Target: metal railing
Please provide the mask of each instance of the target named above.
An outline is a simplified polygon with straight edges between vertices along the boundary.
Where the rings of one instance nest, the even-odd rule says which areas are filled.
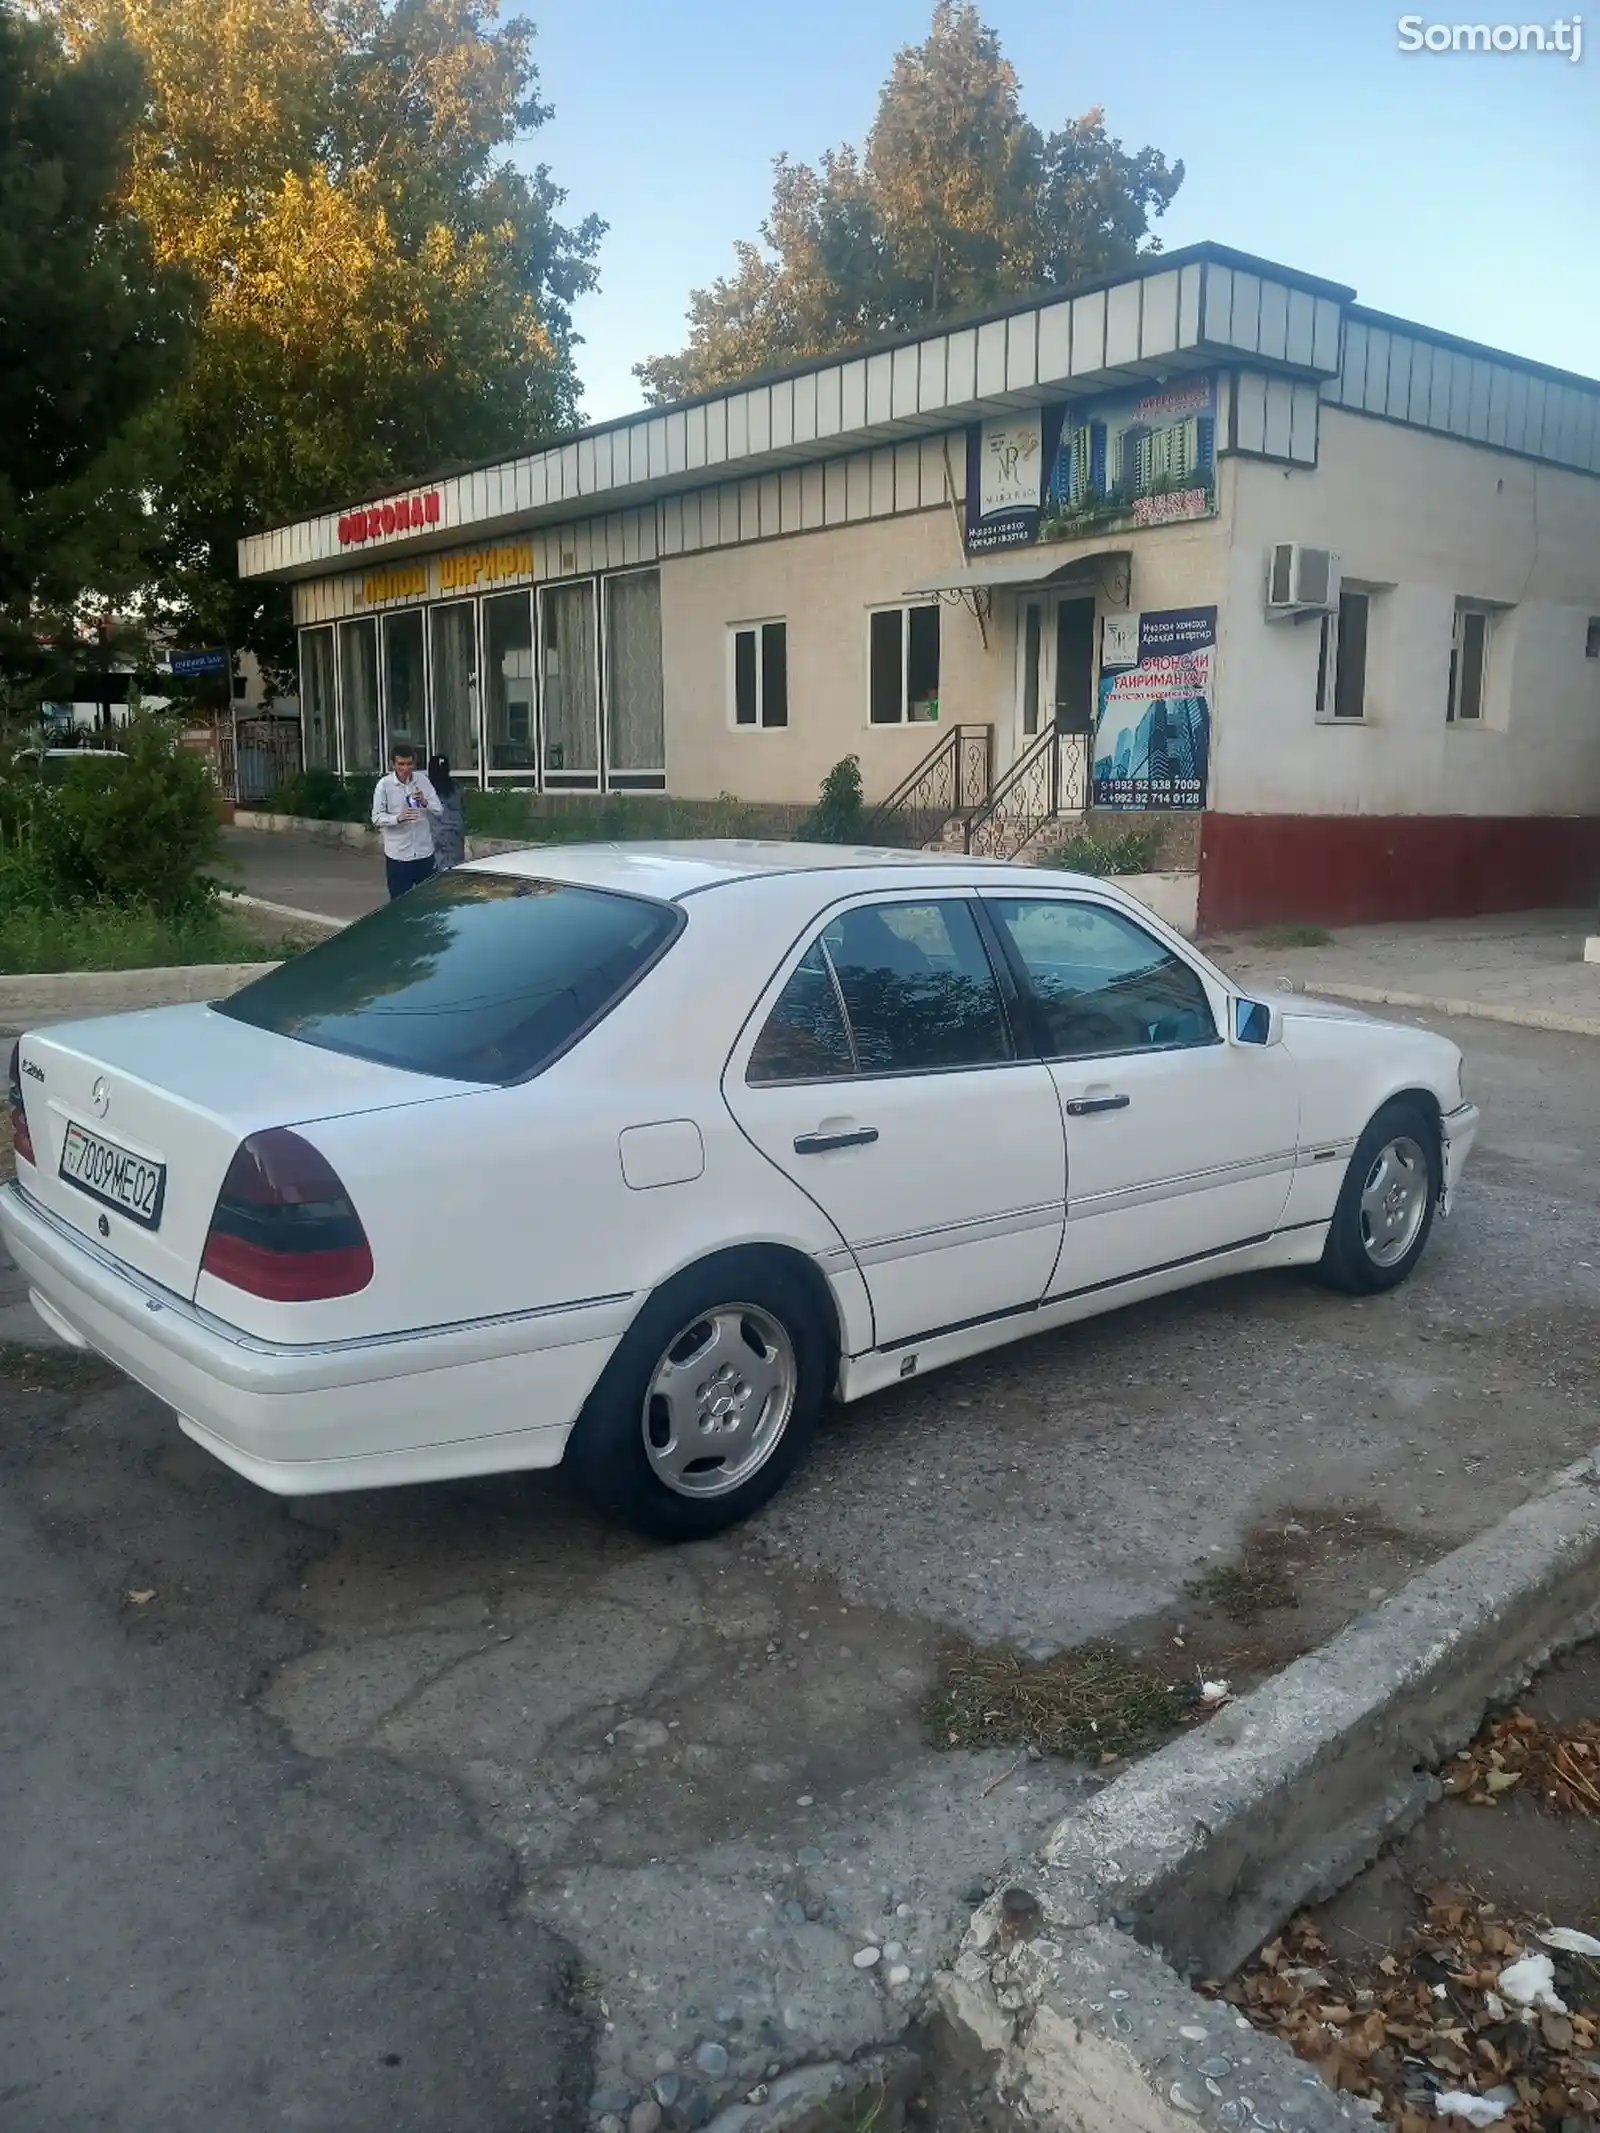
[[[920,847],[939,840],[951,820],[964,821],[990,797],[993,751],[993,727],[988,725],[957,724],[941,734],[936,744],[868,818],[864,834],[866,841]]]
[[[1088,802],[1090,735],[1049,727],[1000,777],[986,803],[965,819],[964,844],[968,854],[1009,860],[1017,857],[1054,818],[1065,813],[1082,813]]]

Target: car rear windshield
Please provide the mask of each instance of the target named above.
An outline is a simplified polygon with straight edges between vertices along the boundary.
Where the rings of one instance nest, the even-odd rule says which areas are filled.
[[[234,994],[218,1010],[229,1017],[298,1041],[424,1074],[494,1085],[522,1080],[548,1064],[609,1009],[674,937],[682,918],[676,908],[629,895],[502,874],[458,870],[423,884]]]

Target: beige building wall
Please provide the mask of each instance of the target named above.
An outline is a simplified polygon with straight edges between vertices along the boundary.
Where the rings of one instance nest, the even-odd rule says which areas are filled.
[[[1232,547],[1220,651],[1211,807],[1233,814],[1502,815],[1600,813],[1600,658],[1585,657],[1589,620],[1600,617],[1600,479],[1431,433],[1324,406],[1319,467],[1308,472],[1231,459],[1223,506],[1231,517]],[[1263,613],[1267,549],[1285,540],[1338,550],[1346,582],[1372,592],[1365,717],[1360,723],[1316,719],[1318,623],[1267,622]],[[1477,726],[1446,721],[1450,656],[1457,599],[1496,604],[1488,656],[1486,716]]]
[[[883,799],[955,723],[982,723],[995,727],[996,764],[1001,769],[1021,750],[1018,650],[1023,603],[1043,592],[996,591],[981,629],[970,605],[947,598],[942,605],[939,725],[874,726],[868,716],[868,617],[875,607],[900,602],[908,586],[966,567],[956,520],[943,506],[911,516],[825,530],[663,561],[662,590],[668,789],[682,798],[709,798],[726,791],[751,800],[809,803],[834,762],[856,753],[868,801]],[[1134,607],[1173,608],[1219,603],[1228,579],[1225,523],[1219,519],[1138,533],[1118,542],[1133,554],[1127,602],[1103,585],[1096,598],[1101,615]],[[787,625],[790,718],[786,729],[738,729],[733,722],[730,634],[735,625],[782,619]],[[1088,541],[1033,550],[1041,572],[1095,552],[1105,544]]]

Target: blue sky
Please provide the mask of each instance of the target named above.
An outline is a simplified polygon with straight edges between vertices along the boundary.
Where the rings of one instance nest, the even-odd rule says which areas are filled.
[[[1585,20],[1585,56],[1401,54],[1395,25],[1420,0],[1278,0],[986,0],[982,10],[1019,73],[1025,110],[1044,128],[1100,102],[1113,135],[1184,158],[1189,175],[1158,231],[1167,249],[1208,237],[1353,285],[1364,303],[1593,376],[1600,373],[1600,292],[1594,240],[1600,213],[1600,12]],[[780,149],[810,161],[832,143],[863,138],[895,49],[925,35],[932,0],[547,0],[522,0],[537,19],[543,92],[557,109],[533,150],[569,191],[569,213],[598,212],[611,226],[601,253],[601,290],[579,306],[586,416],[603,420],[640,404],[631,363],[682,345],[687,293],[728,268],[734,238],[755,235],[770,195],[770,160]],[[1558,20],[1535,0],[1436,0],[1423,22]]]

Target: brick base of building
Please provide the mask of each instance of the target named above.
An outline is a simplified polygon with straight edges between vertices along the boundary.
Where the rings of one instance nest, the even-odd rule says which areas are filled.
[[[1477,915],[1493,912],[1600,903],[1600,816],[1268,816],[1207,813],[1201,821],[1199,907],[1201,932],[1207,934],[1280,920],[1337,925]]]

